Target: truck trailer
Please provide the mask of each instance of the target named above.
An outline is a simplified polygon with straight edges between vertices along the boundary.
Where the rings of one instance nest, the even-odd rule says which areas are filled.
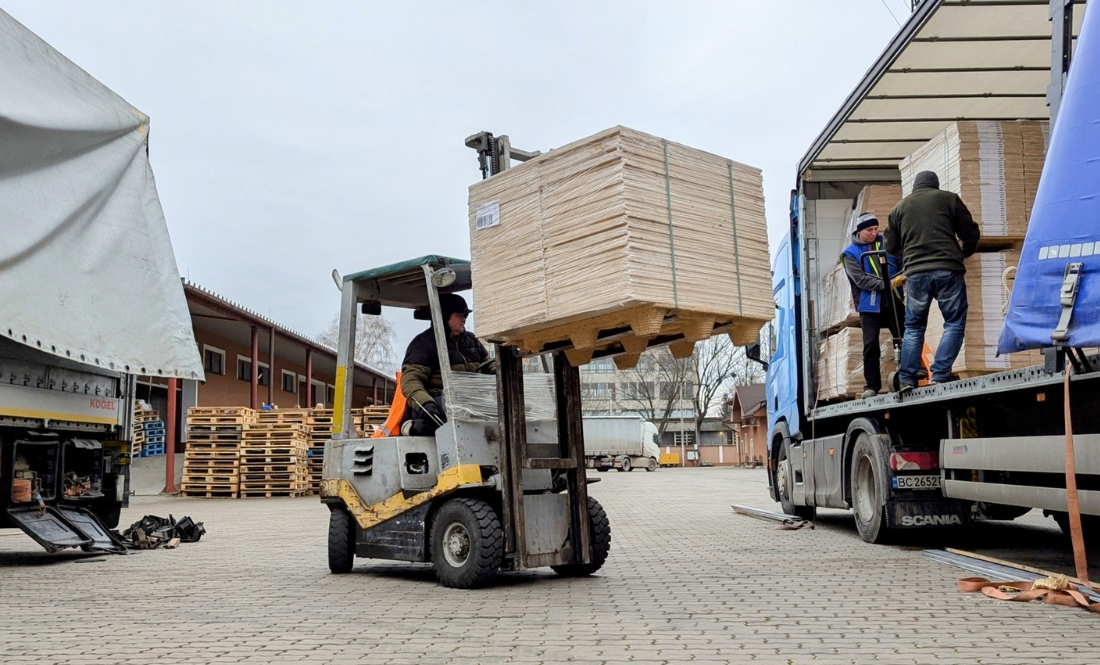
[[[584,436],[586,444],[586,459],[588,467],[603,472],[613,468],[627,473],[635,468],[643,468],[650,472],[657,470],[660,453],[658,428],[653,424],[638,417],[587,417],[583,419]]]
[[[790,225],[774,260],[773,287],[777,310],[776,338],[767,372],[769,491],[785,513],[813,519],[817,508],[851,509],[861,538],[880,543],[901,530],[959,526],[983,519],[1011,519],[1041,508],[1068,531],[1064,413],[1068,394],[1076,453],[1077,494],[1086,533],[1096,535],[1100,522],[1100,365],[1095,357],[1050,340],[1044,364],[919,387],[903,395],[894,393],[830,403],[818,401],[817,357],[825,308],[823,278],[836,263],[850,232],[844,220],[855,196],[867,185],[900,183],[899,162],[954,121],[1054,121],[1069,68],[1071,45],[1082,26],[1083,5],[1066,2],[959,2],[924,0],[801,159],[790,203]],[[1076,327],[1095,322],[1096,290],[1087,288],[1065,309]],[[1068,284],[1057,282],[1041,295],[1056,309],[1065,304]],[[1033,245],[1030,230],[1020,262],[1048,257],[1048,248]],[[1086,177],[1044,170],[1040,197],[1049,177]],[[1093,217],[1084,236],[1100,231]]]
[[[50,551],[72,547],[117,551],[121,546],[107,530],[118,525],[121,509],[128,504],[129,472],[136,376],[204,378],[183,291],[148,158],[148,118],[0,10],[0,208],[5,240],[0,245],[0,528],[20,528]]]

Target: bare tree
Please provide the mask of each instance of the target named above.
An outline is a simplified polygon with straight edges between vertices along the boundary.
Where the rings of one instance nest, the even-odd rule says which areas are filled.
[[[673,415],[682,400],[681,388],[691,377],[691,359],[676,359],[665,346],[647,351],[643,354],[636,367],[619,372],[623,383],[615,399],[620,410],[637,412],[657,426],[660,435],[664,434],[670,421],[674,420]],[[692,394],[689,386],[687,395]]]
[[[393,323],[382,316],[359,315],[356,326],[355,361],[386,372],[396,371],[397,360],[393,347],[397,337]],[[337,314],[326,328],[317,336],[319,341],[336,349],[339,339],[339,315]]]

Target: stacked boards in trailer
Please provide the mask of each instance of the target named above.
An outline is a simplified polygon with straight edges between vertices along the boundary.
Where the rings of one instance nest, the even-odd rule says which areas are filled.
[[[1048,132],[1049,113],[1043,99],[1048,82],[1061,80],[1060,72],[1035,74],[1051,65],[1049,54],[1017,49],[1020,36],[1059,50],[1064,40],[1052,38],[1047,4],[948,3],[932,0],[921,4],[803,158],[791,204],[791,231],[779,248],[773,276],[779,335],[767,376],[770,493],[786,512],[811,518],[818,507],[851,509],[862,538],[879,543],[897,530],[964,525],[976,519],[1009,519],[1040,508],[1066,528],[1067,496],[1064,469],[1064,353],[1016,347],[998,355],[998,339],[1013,285],[1008,267],[1043,258],[1031,239],[1031,207],[1040,207],[1044,190],[1075,172],[1043,167],[1044,153],[1061,145],[1091,145],[1084,135],[1097,120],[1078,117]],[[835,265],[850,236],[853,211],[875,199],[882,225],[888,224],[888,192],[899,199],[909,191],[915,170],[937,169],[942,189],[957,192],[973,213],[984,234],[976,255],[966,260],[970,306],[964,349],[953,367],[961,380],[919,387],[904,396],[888,392],[862,399],[862,353],[851,307],[835,298],[847,284]],[[1087,531],[1100,532],[1100,384],[1096,360],[1077,356],[1069,397],[1075,435],[1078,496]],[[1082,26],[1082,7],[1067,7],[1066,25],[1081,36],[1071,78],[1100,65],[1088,39],[1100,40],[1100,15],[1093,11]],[[1095,306],[1096,291],[1082,287],[1076,311]],[[989,72],[975,78],[963,73],[978,55]],[[925,339],[935,352],[939,334],[932,315]],[[973,92],[988,92],[989,85],[1006,92],[975,103]],[[969,41],[981,45],[982,54],[946,46]],[[1050,309],[1059,310],[1059,284],[1049,289]],[[988,34],[990,25],[1012,26],[1003,37]],[[1100,233],[1093,216],[1082,236]],[[883,362],[893,362],[892,344],[886,342]],[[1073,259],[1069,243],[1062,263]]]
[[[0,527],[20,527],[49,550],[76,546],[93,549],[117,548],[102,526],[114,527],[127,500],[134,376],[143,375],[200,380],[204,378],[177,269],[148,158],[149,118],[0,10],[0,146],[0,216],[6,227],[0,251],[0,463]]]

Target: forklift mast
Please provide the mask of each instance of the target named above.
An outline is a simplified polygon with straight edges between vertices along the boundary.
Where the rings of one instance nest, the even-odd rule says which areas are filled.
[[[529,152],[513,148],[507,135],[497,137],[489,132],[482,132],[470,136],[465,139],[466,146],[477,151],[479,164],[483,180],[510,168],[512,159],[522,163],[540,155],[540,151]]]

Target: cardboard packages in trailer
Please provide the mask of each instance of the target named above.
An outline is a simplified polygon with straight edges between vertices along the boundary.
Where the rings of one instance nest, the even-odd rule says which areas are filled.
[[[817,377],[817,400],[822,402],[859,397],[863,390],[865,382],[863,372],[862,332],[861,328],[844,328],[835,334],[826,338],[818,343],[818,356],[816,361]],[[883,387],[887,386],[888,375],[898,367],[894,359],[892,338],[888,329],[880,332],[880,364]]]
[[[1048,123],[1029,121],[1000,122],[990,121],[955,122],[900,163],[903,192],[909,194],[917,172],[928,170],[938,173],[941,189],[959,194],[979,225],[983,239],[1000,238],[1023,238],[1042,169],[1049,134]]]
[[[631,367],[650,336],[683,332],[687,342],[673,348],[674,353],[689,354],[692,343],[709,336],[716,325],[727,326],[735,344],[750,344],[773,314],[761,170],[624,127],[615,127],[547,153],[470,187],[469,203],[475,314],[479,335],[537,351],[549,342],[569,340],[575,347],[569,358],[575,364],[588,363],[600,330],[630,326],[633,336],[622,343],[626,353],[616,359],[620,367]]]

